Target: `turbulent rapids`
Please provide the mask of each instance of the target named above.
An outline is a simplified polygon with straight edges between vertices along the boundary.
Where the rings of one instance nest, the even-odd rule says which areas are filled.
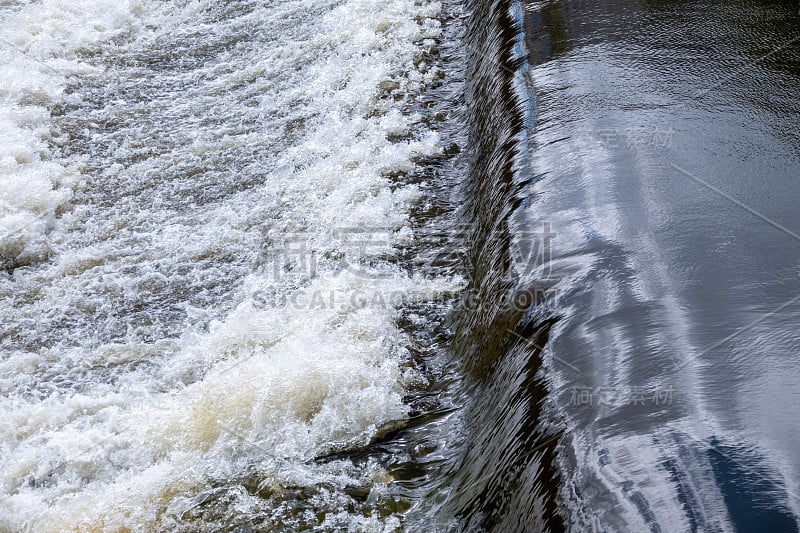
[[[300,2],[45,1],[2,5],[0,145],[0,279],[2,338],[0,421],[0,530],[9,531],[224,529],[242,527],[395,529],[404,506],[386,496],[392,477],[378,459],[317,458],[368,444],[386,427],[409,417],[408,390],[427,378],[411,356],[409,335],[399,324],[402,302],[351,297],[399,292],[434,299],[463,285],[457,275],[431,275],[401,266],[397,254],[416,245],[410,214],[431,199],[429,182],[409,179],[421,161],[442,157],[442,143],[418,99],[444,77],[430,59],[441,36],[442,6],[435,2],[392,1]],[[318,305],[306,295],[323,295],[332,305]]]

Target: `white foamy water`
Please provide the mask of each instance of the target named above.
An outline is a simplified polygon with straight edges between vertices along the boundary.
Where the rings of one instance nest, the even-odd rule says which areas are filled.
[[[396,325],[401,303],[384,295],[451,290],[458,282],[406,273],[391,260],[399,247],[414,246],[408,211],[424,194],[424,186],[407,186],[393,177],[412,170],[418,158],[438,153],[438,138],[403,108],[439,74],[414,58],[439,36],[438,3],[407,0],[294,1],[259,3],[69,1],[12,4],[1,11],[0,72],[0,228],[2,353],[0,367],[0,531],[192,530],[243,525],[394,530],[400,518],[374,509],[390,479],[377,464],[336,460],[318,464],[313,458],[333,450],[367,443],[382,424],[405,417],[404,388],[421,377],[405,362],[407,339]],[[368,488],[367,510],[354,504],[341,490],[354,486]],[[295,492],[309,501],[305,507],[292,504]],[[238,481],[256,479],[253,491]]]

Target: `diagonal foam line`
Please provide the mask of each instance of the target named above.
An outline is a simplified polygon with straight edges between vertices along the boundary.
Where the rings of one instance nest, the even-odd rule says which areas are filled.
[[[704,350],[694,358],[679,365],[672,371],[674,373],[686,366],[698,357],[700,357],[722,346],[732,339],[748,331],[760,323],[778,313],[787,307],[799,301],[800,301],[800,295],[798,295],[783,304],[777,308],[769,312],[764,314],[752,322],[740,328],[736,331],[716,343],[710,347]]]
[[[238,367],[248,361],[263,353],[258,351],[238,360],[228,367],[217,372],[212,371],[207,374],[214,375],[217,377],[221,376]],[[280,338],[268,344],[263,348],[271,348],[279,344],[288,338],[285,336]],[[291,353],[297,356],[297,351],[289,344],[288,348]]]
[[[511,329],[506,330],[511,333],[515,336],[529,345],[543,352],[544,348],[538,345],[532,341],[520,335]],[[580,369],[574,365],[566,361],[551,353],[551,356],[555,359],[566,365],[578,373],[582,373]]]
[[[112,434],[92,444],[81,452],[75,455],[70,456],[65,458],[66,461],[74,461],[81,457],[98,448],[103,444],[120,435],[119,433],[112,433]]]
[[[34,219],[30,222],[37,222],[45,219],[51,215],[51,213],[41,213],[43,214],[34,215]],[[0,240],[7,239],[5,238],[13,237],[17,236],[16,232],[9,231],[2,234],[0,234]]]
[[[556,440],[562,436],[560,433],[555,434],[551,437],[540,443],[530,450],[528,453],[533,453],[539,450],[555,440]]]
[[[777,53],[785,49],[796,42],[800,40],[800,35],[798,35],[764,55],[744,65],[719,81],[711,87],[700,91],[691,97],[693,99],[698,99],[703,97],[723,84],[727,81],[737,76],[751,67],[767,59]]]
[[[732,197],[723,191],[705,181],[686,170],[672,163],[669,165],[683,174],[712,191],[725,198],[736,205],[745,210],[795,239],[800,241],[800,235],[773,220]]]
[[[670,166],[701,185],[726,199],[748,212],[793,238],[800,241],[800,235],[732,197],[723,191],[698,177],[690,172],[677,165],[670,163]],[[699,357],[723,345],[735,337],[751,329],[755,326],[791,305],[800,300],[800,294],[772,311],[763,315],[749,324],[739,329],[730,335],[701,352],[698,356]],[[684,367],[694,359],[686,361],[675,368],[673,372],[677,371]]]

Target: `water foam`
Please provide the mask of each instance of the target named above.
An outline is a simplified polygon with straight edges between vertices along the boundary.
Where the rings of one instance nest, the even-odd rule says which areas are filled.
[[[438,75],[413,61],[420,47],[438,37],[438,3],[351,1],[342,3],[286,2],[264,7],[247,4],[74,3],[50,2],[19,7],[4,23],[20,29],[13,45],[46,66],[13,76],[32,87],[48,87],[47,99],[33,106],[13,101],[6,116],[37,118],[36,128],[22,129],[22,118],[2,123],[34,157],[13,160],[15,180],[3,181],[3,198],[14,217],[43,216],[41,227],[29,224],[24,246],[48,245],[50,261],[36,268],[20,268],[3,281],[3,320],[10,325],[0,366],[2,462],[0,529],[37,531],[180,528],[224,487],[228,509],[203,520],[224,522],[229,514],[320,527],[397,528],[398,519],[370,511],[354,512],[343,487],[366,486],[374,503],[389,479],[374,462],[356,465],[346,460],[314,462],[325,451],[366,444],[381,424],[405,417],[404,387],[420,377],[405,362],[407,340],[396,325],[400,306],[376,295],[455,290],[457,280],[433,280],[401,270],[390,257],[413,241],[407,212],[423,193],[395,178],[413,169],[417,159],[438,153],[438,139],[400,106]],[[314,487],[313,505],[324,513],[293,513],[282,497],[298,487]],[[307,257],[277,253],[293,242],[314,250],[314,271],[307,269]],[[258,479],[258,497],[233,481],[254,473]],[[59,136],[60,158],[48,151],[48,130]],[[62,118],[43,111],[58,104],[75,106]],[[352,236],[372,235],[377,229],[381,237],[353,247]],[[186,46],[186,41],[212,43],[203,55]],[[16,238],[20,228],[4,218],[4,225]],[[264,295],[279,296],[280,306],[263,300]]]

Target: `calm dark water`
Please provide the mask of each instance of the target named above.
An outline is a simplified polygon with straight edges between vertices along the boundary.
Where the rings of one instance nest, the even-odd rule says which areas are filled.
[[[567,523],[573,530],[668,531],[797,531],[800,508],[800,421],[800,335],[796,329],[800,316],[800,19],[796,2],[553,1],[526,4],[525,41],[530,60],[529,87],[537,112],[524,175],[530,180],[525,204],[512,217],[518,239],[548,231],[537,262],[517,261],[521,287],[550,279],[549,299],[531,312],[538,322],[554,319],[543,355],[552,423],[564,432],[557,452],[563,482],[558,497],[565,504]]]

